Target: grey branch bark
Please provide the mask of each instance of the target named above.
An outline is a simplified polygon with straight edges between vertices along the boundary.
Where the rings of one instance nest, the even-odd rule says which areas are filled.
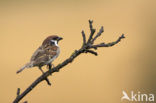
[[[125,38],[123,33],[117,40],[113,42],[107,43],[94,44],[94,41],[104,32],[103,27],[103,25],[101,28],[98,33],[94,36],[96,29],[94,29],[92,23],[93,25],[93,21],[89,20],[90,34],[90,35],[87,42],[86,41],[86,37],[84,31],[82,31],[83,43],[82,47],[79,49],[74,51],[70,57],[65,60],[61,63],[51,69],[40,76],[25,90],[20,94],[20,89],[18,89],[17,94],[17,96],[13,102],[13,103],[17,103],[31,91],[41,82],[45,80],[47,77],[51,75],[55,72],[59,72],[59,70],[63,68],[65,66],[72,62],[76,57],[83,53],[90,53],[95,55],[96,56],[98,55],[97,52],[95,52],[96,49],[100,47],[109,47],[113,46],[117,44],[121,41],[121,39]]]

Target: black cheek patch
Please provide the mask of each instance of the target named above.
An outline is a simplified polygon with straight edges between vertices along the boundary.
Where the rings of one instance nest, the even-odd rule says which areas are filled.
[[[53,45],[56,43],[52,41],[51,40],[50,44]]]

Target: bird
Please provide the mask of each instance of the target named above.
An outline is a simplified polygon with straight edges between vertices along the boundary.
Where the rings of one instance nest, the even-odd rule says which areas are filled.
[[[39,48],[35,51],[31,57],[30,61],[27,63],[21,68],[16,72],[17,74],[21,72],[26,68],[38,67],[43,74],[45,72],[42,70],[42,66],[46,66],[45,65],[49,66],[49,69],[51,69],[52,63],[59,55],[60,53],[60,47],[58,46],[58,42],[63,39],[63,38],[56,35],[51,35],[49,36],[43,41],[41,46],[39,46]]]

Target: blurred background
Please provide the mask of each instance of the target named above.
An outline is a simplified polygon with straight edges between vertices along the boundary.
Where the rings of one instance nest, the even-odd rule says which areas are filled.
[[[58,44],[61,48],[60,56],[54,61],[54,65],[60,63],[70,56],[73,51],[80,48],[82,44],[82,39],[81,32],[83,29],[88,36],[89,34],[89,28],[88,21],[89,19],[94,20],[93,26],[98,30],[104,25],[104,34],[95,42],[98,43],[115,41],[123,32],[127,38],[122,40],[119,44],[109,48],[101,48],[97,50],[99,55],[97,57],[90,54],[82,54],[70,64],[63,68],[60,72],[56,73],[49,77],[50,81],[52,82],[52,86],[48,86],[45,81],[41,83],[26,96],[20,102],[27,100],[30,103],[105,103],[121,103],[122,90],[126,91],[130,95],[130,91],[145,93],[150,93],[155,94],[156,92],[156,41],[156,0],[0,0],[0,58],[1,56],[0,63],[0,103],[10,103],[15,99],[17,88],[21,88],[21,92],[27,88],[34,80],[42,74],[37,68],[27,69],[17,75],[16,71],[31,59],[30,58],[33,53],[41,44],[46,37],[50,35],[56,34],[65,38]],[[130,103],[125,100],[122,103]],[[44,71],[47,71],[46,67],[44,67]]]

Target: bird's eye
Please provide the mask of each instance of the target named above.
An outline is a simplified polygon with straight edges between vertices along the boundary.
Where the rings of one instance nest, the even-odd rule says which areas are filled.
[[[58,38],[59,37],[54,37],[53,40],[57,40]]]

